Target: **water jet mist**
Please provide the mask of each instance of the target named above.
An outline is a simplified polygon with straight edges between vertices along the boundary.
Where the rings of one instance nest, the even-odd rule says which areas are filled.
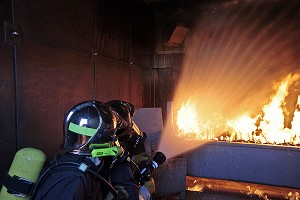
[[[273,91],[272,84],[291,73],[297,73],[299,62],[297,55],[297,47],[300,39],[299,32],[292,27],[300,4],[296,1],[287,2],[283,1],[261,2],[244,1],[240,4],[231,3],[226,6],[213,6],[202,13],[197,24],[193,29],[189,44],[173,99],[174,120],[169,115],[162,133],[158,150],[164,152],[167,158],[177,156],[205,144],[205,140],[195,142],[184,137],[178,137],[178,128],[176,123],[177,112],[184,103],[188,101],[197,106],[193,109],[198,113],[200,123],[215,122],[215,115],[228,119],[244,113],[257,113],[268,101]],[[192,116],[187,116],[185,120],[191,120]]]

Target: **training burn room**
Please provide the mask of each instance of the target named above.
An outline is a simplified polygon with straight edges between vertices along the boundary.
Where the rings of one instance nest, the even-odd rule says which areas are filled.
[[[273,200],[300,200],[300,0],[0,0],[0,174],[0,200],[215,200],[248,200],[252,199]]]

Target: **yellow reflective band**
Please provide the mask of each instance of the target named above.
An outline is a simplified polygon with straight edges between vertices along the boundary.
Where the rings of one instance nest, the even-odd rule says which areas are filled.
[[[69,130],[73,132],[87,136],[92,136],[96,133],[96,129],[85,127],[80,126],[71,122],[70,123],[68,129]]]

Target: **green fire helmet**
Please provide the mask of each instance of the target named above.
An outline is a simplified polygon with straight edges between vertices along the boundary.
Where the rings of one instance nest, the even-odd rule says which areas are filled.
[[[64,141],[61,147],[67,151],[71,151],[75,152],[79,154],[86,154],[90,155],[90,151],[89,148],[90,144],[95,144],[112,143],[116,140],[115,134],[118,129],[119,123],[120,125],[119,119],[113,112],[110,107],[99,101],[90,100],[78,104],[72,107],[68,112],[65,117],[64,122]]]

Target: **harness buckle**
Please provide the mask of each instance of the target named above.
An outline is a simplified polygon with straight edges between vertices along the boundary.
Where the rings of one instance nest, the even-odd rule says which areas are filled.
[[[86,172],[88,168],[88,165],[84,164],[86,163],[81,163],[78,168],[79,169],[84,172]]]

